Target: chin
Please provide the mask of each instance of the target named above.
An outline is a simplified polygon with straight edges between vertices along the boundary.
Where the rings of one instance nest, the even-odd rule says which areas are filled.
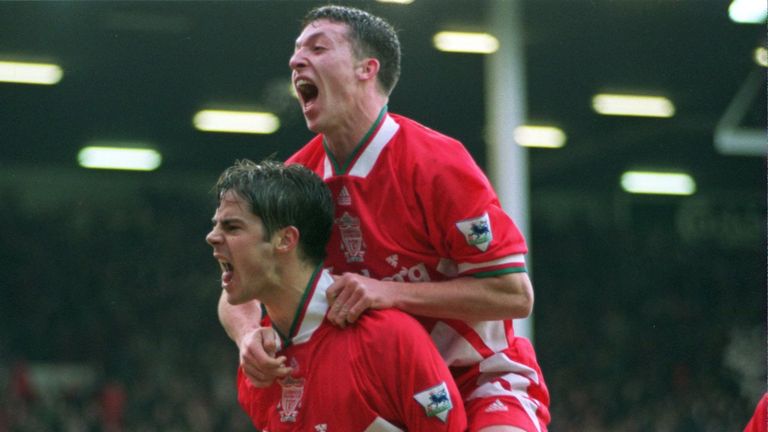
[[[308,130],[314,133],[321,133],[321,129],[317,123],[309,119],[305,119],[306,125]]]
[[[228,293],[227,296],[227,302],[231,305],[239,305],[247,302],[247,300],[242,298],[243,297],[233,296],[234,295]]]
[[[324,128],[317,113],[313,113],[313,115],[309,116],[304,115],[306,125],[309,130],[314,133],[323,133]]]

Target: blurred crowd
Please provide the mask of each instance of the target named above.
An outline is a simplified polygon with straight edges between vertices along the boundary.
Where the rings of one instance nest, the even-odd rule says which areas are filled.
[[[204,239],[214,207],[212,199],[149,190],[130,200],[115,200],[108,205],[86,199],[71,206],[32,211],[10,192],[0,190],[0,266],[3,273],[0,330],[0,432],[67,431],[245,431],[254,429],[237,405],[234,381],[238,355],[218,323],[215,309],[219,293],[218,270]],[[678,242],[674,222],[595,227],[591,221],[575,218],[563,224],[536,223],[530,238],[536,295],[534,330],[538,355],[552,395],[552,432],[589,431],[635,431],[674,432],[742,430],[765,388],[765,247],[728,249],[719,244]],[[55,365],[75,365],[88,372],[73,384],[63,380],[57,386],[41,384],[40,370],[56,371]]]

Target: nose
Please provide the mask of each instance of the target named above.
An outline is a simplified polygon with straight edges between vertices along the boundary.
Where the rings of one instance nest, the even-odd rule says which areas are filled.
[[[208,244],[212,246],[213,246],[220,243],[221,241],[221,237],[220,233],[215,229],[217,228],[213,228],[206,236],[205,239]]]
[[[293,70],[301,69],[306,66],[306,62],[302,53],[302,50],[296,50],[290,58],[289,61],[289,67]]]

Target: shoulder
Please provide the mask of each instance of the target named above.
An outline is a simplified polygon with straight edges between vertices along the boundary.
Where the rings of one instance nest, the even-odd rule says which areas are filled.
[[[392,118],[401,126],[398,132],[396,145],[397,161],[409,161],[412,166],[417,167],[422,175],[430,173],[438,174],[454,170],[461,172],[471,172],[476,173],[479,169],[475,161],[462,142],[441,132],[437,131],[409,118],[395,114],[391,114]]]
[[[300,163],[305,165],[323,157],[325,153],[322,143],[322,135],[317,135],[295,153],[286,160],[286,164],[296,163]]]
[[[400,127],[400,132],[402,136],[425,146],[456,146],[464,148],[463,144],[456,139],[414,120],[404,116],[396,114],[389,114]]]
[[[393,309],[375,310],[368,310],[361,316],[357,326],[360,339],[364,343],[367,341],[374,341],[381,346],[385,344],[394,344],[398,345],[431,341],[430,337],[420,323],[412,316],[402,311],[392,308]]]
[[[364,322],[366,327],[373,328],[379,328],[384,326],[409,328],[413,325],[420,326],[417,320],[410,315],[398,309],[392,308],[386,309],[368,309],[365,314],[361,316]]]

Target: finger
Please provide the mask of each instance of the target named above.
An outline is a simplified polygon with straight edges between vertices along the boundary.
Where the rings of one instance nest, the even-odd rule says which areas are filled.
[[[276,362],[277,368],[287,368],[285,365],[287,360],[286,356],[280,356],[274,359]]]
[[[274,357],[277,351],[281,350],[281,342],[279,337],[276,333],[273,328],[269,328],[264,330],[263,340],[264,342],[263,344],[264,350],[269,356]]]
[[[348,323],[354,323],[364,311],[372,306],[372,300],[365,289],[357,289],[350,297],[347,301],[344,307],[346,311],[345,317]]]
[[[284,357],[277,358],[269,356],[243,356],[241,360],[242,363],[249,365],[259,370],[268,370],[275,369],[279,367],[285,363]]]
[[[292,372],[292,368],[285,366],[286,358],[282,356],[275,359],[269,359],[272,361],[268,364],[262,364],[258,365],[254,363],[243,363],[242,368],[247,377],[258,387],[264,387],[269,385],[277,378],[282,378],[288,375]]]
[[[286,356],[281,356],[275,359],[277,363],[273,365],[265,371],[261,371],[270,376],[273,378],[281,378],[286,376],[292,371],[291,367],[286,366]]]
[[[278,378],[282,378],[289,375],[293,370],[294,369],[290,367],[285,365],[285,357],[280,357],[281,361],[281,365],[276,369],[274,371],[275,376]]]
[[[341,278],[337,276],[333,276],[335,281],[326,289],[326,297],[331,305],[335,300],[338,295],[339,291],[343,288],[344,284]]]
[[[346,306],[339,306],[331,309],[333,311],[329,311],[328,318],[332,323],[340,327],[344,328],[347,323],[347,318],[349,310]]]
[[[278,371],[273,375],[269,375],[263,374],[259,372],[247,371],[243,369],[246,376],[249,380],[255,387],[262,388],[268,387],[273,384],[276,379],[283,378],[287,376],[292,372],[292,368],[283,368]]]
[[[331,322],[335,324],[340,325],[345,323],[346,314],[350,307],[346,305],[351,294],[350,295],[351,288],[347,288],[340,291],[336,297],[328,312],[328,317]]]
[[[275,378],[261,373],[261,372],[245,367],[243,367],[243,371],[246,376],[252,385],[261,388],[267,387],[273,383]]]
[[[275,360],[274,357],[264,350],[264,346],[263,348],[260,344],[258,348],[251,348],[247,351],[243,353],[242,358],[248,363],[256,365],[263,365],[263,367],[267,367],[267,365],[274,364]]]
[[[349,310],[346,317],[347,322],[352,323],[356,322],[365,310],[367,310],[371,305],[370,299],[362,296]]]

